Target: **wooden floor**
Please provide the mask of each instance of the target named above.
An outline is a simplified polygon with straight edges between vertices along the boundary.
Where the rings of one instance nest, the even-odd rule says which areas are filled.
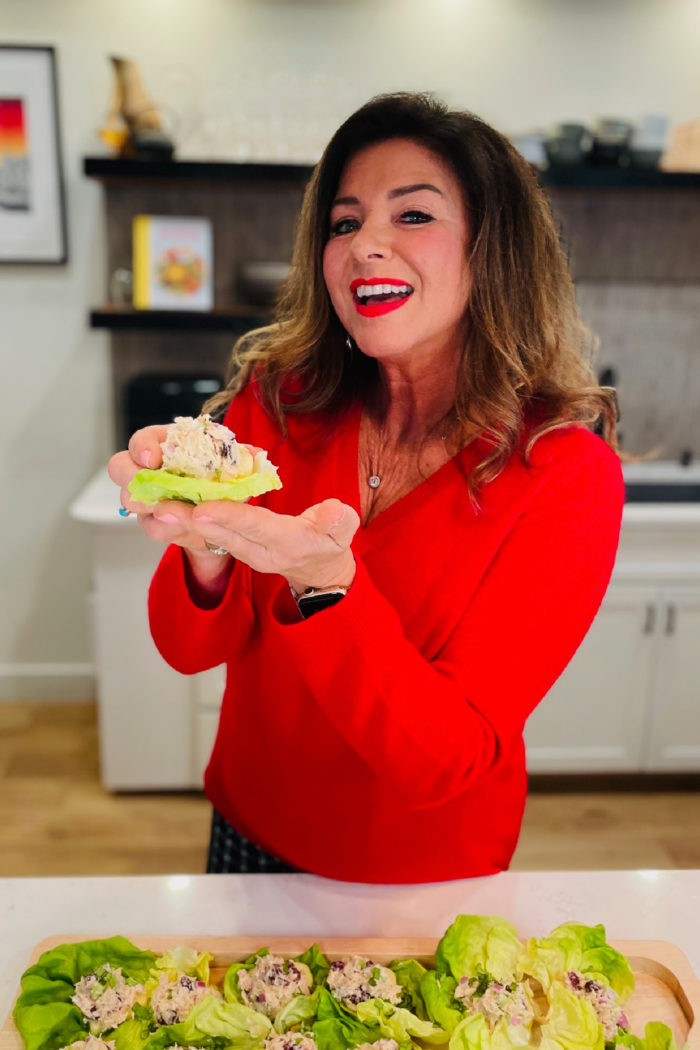
[[[204,869],[210,817],[209,803],[198,793],[113,795],[102,788],[99,781],[95,708],[90,704],[43,705],[23,703],[1,703],[0,708],[0,877],[91,874],[201,873]],[[536,794],[529,797],[521,839],[514,860],[514,870],[628,869],[633,868],[700,868],[700,792]]]

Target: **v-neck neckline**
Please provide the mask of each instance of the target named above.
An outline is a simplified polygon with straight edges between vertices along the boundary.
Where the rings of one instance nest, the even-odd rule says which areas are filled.
[[[435,492],[444,488],[454,480],[454,471],[460,470],[459,461],[463,461],[466,453],[474,447],[474,441],[465,448],[461,449],[424,480],[381,511],[366,524],[360,524],[360,534],[367,534],[369,530],[376,532],[408,513],[415,507],[429,498]],[[349,417],[352,427],[353,440],[346,442],[346,447],[352,456],[353,474],[355,481],[353,486],[354,496],[354,505],[362,518],[362,483],[367,484],[366,479],[360,479],[359,460],[359,443],[363,404],[358,401]]]

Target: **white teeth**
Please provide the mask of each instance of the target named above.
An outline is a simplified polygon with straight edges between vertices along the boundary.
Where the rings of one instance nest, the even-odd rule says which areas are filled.
[[[372,295],[393,293],[402,294],[407,294],[412,291],[411,286],[407,285],[381,284],[375,284],[371,285],[361,285],[356,288],[355,292],[356,296],[365,298]]]

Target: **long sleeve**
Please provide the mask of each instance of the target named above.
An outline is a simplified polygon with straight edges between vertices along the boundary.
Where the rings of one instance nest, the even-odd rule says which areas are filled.
[[[338,605],[298,624],[285,617],[285,598],[280,594],[276,607],[276,638],[281,654],[303,678],[326,718],[383,783],[413,807],[433,806],[458,795],[494,766],[521,733],[526,718],[565,668],[590,626],[609,582],[617,547],[623,498],[621,471],[617,460],[607,449],[574,472],[562,471],[517,521],[500,548],[454,630],[434,658],[427,660],[406,637],[399,615],[377,589],[361,562],[349,595]],[[433,580],[435,588],[450,588],[455,582],[445,578]]]
[[[189,594],[185,577],[183,553],[179,547],[172,545],[167,548],[152,580],[149,590],[148,604],[149,620],[153,640],[161,655],[174,669],[186,674],[198,673],[230,660],[238,649],[245,644],[253,622],[253,613],[250,598],[250,573],[246,566],[236,563],[229,578],[226,590],[219,604],[213,609],[203,609],[194,604]]]

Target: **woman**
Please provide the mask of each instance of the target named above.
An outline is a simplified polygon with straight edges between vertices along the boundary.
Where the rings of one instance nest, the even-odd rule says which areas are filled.
[[[110,473],[148,536],[169,544],[152,583],[149,602],[153,636],[164,658],[185,674],[226,662],[228,674],[220,724],[204,786],[215,808],[209,870],[305,870],[332,877],[367,882],[426,882],[492,873],[507,867],[517,841],[526,794],[522,725],[573,656],[597,610],[613,570],[624,492],[615,444],[614,392],[599,388],[581,351],[586,337],[549,209],[528,166],[504,138],[471,114],[451,112],[430,97],[402,94],[375,98],[348,119],[333,137],[307,189],[291,273],[275,323],[240,340],[230,387],[210,404],[242,439],[267,448],[285,486],[253,505],[160,503],[151,510],[130,502],[126,486],[140,465],[159,466],[164,427],[145,428],[111,462]]]

